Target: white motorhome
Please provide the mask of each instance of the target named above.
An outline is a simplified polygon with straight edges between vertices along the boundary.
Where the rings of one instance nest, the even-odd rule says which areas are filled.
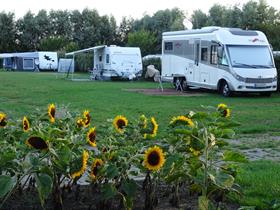
[[[169,32],[164,32],[162,38],[162,79],[173,79],[174,84],[178,85],[186,90],[189,86],[218,90],[223,96],[229,96],[234,92],[258,92],[263,95],[270,96],[272,91],[276,91],[277,87],[277,74],[270,45],[265,35],[261,31],[244,30],[237,28],[206,27],[201,29],[190,30]]]
[[[140,49],[139,47],[121,47],[113,45],[109,46],[103,46],[95,47],[94,54],[94,69],[100,72],[101,77],[106,78],[116,78],[133,79],[137,77],[141,76],[142,70],[142,59]]]
[[[3,60],[3,66],[5,69],[18,70],[28,71],[41,70],[56,70],[58,67],[58,59],[57,52],[41,51],[37,51],[39,52],[31,52],[11,53],[4,53],[0,54],[0,58],[4,59]]]

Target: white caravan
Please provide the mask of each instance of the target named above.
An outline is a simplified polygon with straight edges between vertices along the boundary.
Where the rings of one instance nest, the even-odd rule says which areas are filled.
[[[100,72],[100,76],[104,79],[109,78],[107,79],[118,78],[128,79],[130,80],[135,78],[141,76],[142,72],[142,59],[140,49],[139,47],[121,47],[113,45],[109,46],[101,46],[95,47],[94,52],[94,70]]]
[[[189,86],[218,90],[223,96],[229,96],[234,92],[258,92],[263,95],[270,96],[272,91],[276,91],[277,87],[277,74],[270,45],[265,35],[261,31],[244,30],[237,28],[205,27],[201,29],[180,31],[168,32],[163,33],[162,40],[162,79],[173,79],[174,84],[186,90]]]

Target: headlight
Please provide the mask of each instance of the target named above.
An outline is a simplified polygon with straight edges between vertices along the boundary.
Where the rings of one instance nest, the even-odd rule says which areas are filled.
[[[272,79],[273,83],[275,80],[276,82],[278,78],[277,75]]]
[[[235,73],[233,73],[233,76],[239,81],[245,82],[245,78],[244,78],[239,75]]]

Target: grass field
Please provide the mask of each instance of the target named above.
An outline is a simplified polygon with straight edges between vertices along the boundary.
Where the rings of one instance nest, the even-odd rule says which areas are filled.
[[[232,109],[232,114],[234,119],[243,125],[237,129],[237,133],[258,133],[280,131],[280,105],[280,94],[274,94],[269,98],[253,95],[228,98],[223,98],[215,92],[203,92],[203,96],[186,97],[178,96],[150,96],[132,92],[124,91],[124,89],[135,88],[156,88],[157,84],[150,82],[77,82],[61,79],[56,79],[56,74],[52,73],[37,73],[15,72],[0,72],[0,111],[5,111],[11,116],[15,116],[19,117],[32,112],[37,107],[45,109],[49,103],[55,102],[58,105],[69,105],[70,109],[74,111],[83,111],[85,108],[90,110],[97,125],[109,118],[113,118],[115,115],[124,114],[130,119],[137,118],[141,114],[145,114],[148,116],[154,116],[159,120],[162,129],[166,126],[172,116],[176,115],[185,114],[192,110],[194,111],[201,110],[201,105],[208,105],[215,106],[220,103],[227,103]],[[171,87],[170,83],[165,85]]]
[[[151,96],[133,92],[125,91],[125,89],[136,88],[156,88],[157,84],[150,82],[74,82],[60,78],[56,79],[56,73],[0,72],[0,111],[6,112],[8,116],[13,118],[18,117],[32,113],[37,107],[46,110],[49,103],[55,103],[58,107],[62,105],[68,105],[71,111],[82,111],[86,109],[90,109],[94,123],[97,127],[108,119],[120,114],[126,115],[128,119],[138,118],[141,113],[147,116],[155,116],[159,124],[159,132],[162,134],[171,117],[187,113],[191,110],[195,111],[202,110],[201,105],[209,106],[207,105],[215,106],[220,103],[224,103],[231,107],[232,111],[232,117],[242,125],[236,131],[239,137],[245,134],[253,135],[252,139],[243,139],[230,145],[233,147],[242,151],[254,153],[254,148],[257,153],[259,149],[269,149],[268,153],[278,154],[280,150],[280,141],[275,142],[273,137],[267,141],[266,137],[258,137],[257,141],[254,136],[266,133],[270,133],[270,135],[280,135],[280,94],[276,93],[268,98],[256,95],[242,96],[237,96],[230,98],[223,98],[215,92],[201,91],[202,95],[190,97],[174,96]],[[280,172],[280,166],[273,157],[272,160],[257,160],[244,165],[242,167],[241,173],[238,179],[243,190],[244,196],[237,201],[243,205],[257,206],[257,209],[268,209],[264,202],[269,202],[280,197],[280,180],[279,176]],[[171,84],[165,84],[165,87],[171,87]],[[259,158],[266,159],[266,155]]]

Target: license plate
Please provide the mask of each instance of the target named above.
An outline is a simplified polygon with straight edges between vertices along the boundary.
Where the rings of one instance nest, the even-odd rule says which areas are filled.
[[[255,83],[255,87],[266,87],[266,84],[264,83]]]

